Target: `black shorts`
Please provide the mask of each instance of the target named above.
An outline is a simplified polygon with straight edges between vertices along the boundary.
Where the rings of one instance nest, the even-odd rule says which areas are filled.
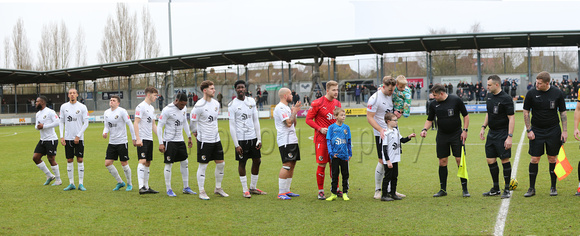
[[[43,157],[44,155],[51,156],[56,156],[57,152],[58,140],[52,140],[50,141],[39,141],[34,151],[34,153],[40,153]]]
[[[168,164],[169,163],[179,162],[187,160],[188,157],[187,150],[185,142],[181,141],[182,142],[165,142],[164,163]]]
[[[462,146],[461,137],[462,130],[458,130],[457,132],[449,134],[438,132],[436,138],[436,150],[438,158],[445,158],[450,156],[452,151],[454,157],[461,157],[461,150]]]
[[[284,163],[292,161],[299,161],[300,159],[300,152],[298,144],[286,144],[288,145],[279,146],[279,149],[281,157],[282,163]]]
[[[511,148],[507,150],[505,148],[505,141],[508,136],[508,129],[494,130],[490,129],[487,136],[485,147],[486,157],[494,159],[498,157],[503,160],[511,157]]]
[[[75,156],[78,157],[82,158],[84,153],[84,144],[83,140],[79,140],[79,143],[75,145],[73,140],[65,140],[65,155],[66,159],[73,159]]]
[[[222,145],[220,141],[219,141],[215,143],[203,143],[199,141],[197,141],[197,162],[200,163],[209,163],[210,161],[223,160],[224,160],[224,154]]]
[[[137,147],[137,155],[139,160],[142,159],[144,159],[148,161],[152,161],[153,157],[153,141],[151,140],[142,140],[142,144],[144,144],[140,147]]]
[[[378,159],[382,160],[382,140],[380,136],[375,136],[375,140],[377,153],[378,155]]]
[[[106,155],[105,159],[108,160],[114,160],[127,161],[129,160],[127,143],[123,144],[108,144],[107,150],[106,151]]]
[[[256,148],[257,141],[257,137],[256,139],[238,141],[238,143],[242,149],[243,150],[243,154],[241,157],[236,151],[235,155],[235,159],[239,161],[243,160],[247,160],[251,158],[261,158],[261,151]]]
[[[561,136],[561,128],[558,126],[554,126],[554,127],[543,129],[535,127],[532,127],[532,131],[534,132],[535,138],[534,140],[529,140],[529,151],[528,153],[532,156],[541,157],[544,153],[544,143],[545,145],[545,153],[549,156],[557,156],[562,145]]]

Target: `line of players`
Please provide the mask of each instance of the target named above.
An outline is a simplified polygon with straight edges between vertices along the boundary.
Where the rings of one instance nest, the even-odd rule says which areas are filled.
[[[152,159],[153,145],[152,132],[157,133],[159,142],[159,151],[164,153],[166,191],[169,196],[176,196],[171,187],[172,163],[179,162],[185,194],[197,194],[189,187],[188,156],[182,130],[188,135],[188,147],[192,148],[191,133],[197,138],[197,159],[199,164],[197,175],[200,199],[209,200],[204,188],[206,165],[213,160],[216,164],[215,176],[216,186],[214,193],[224,197],[228,196],[221,187],[225,163],[217,125],[219,103],[214,99],[215,89],[211,81],[203,81],[201,88],[205,97],[191,109],[191,124],[187,125],[186,109],[187,97],[178,93],[175,101],[164,108],[159,118],[159,126],[155,124],[154,110],[151,105],[157,97],[157,89],[150,87],[145,90],[146,98],[135,110],[135,122],[132,126],[126,110],[119,107],[120,98],[113,96],[110,101],[110,108],[105,113],[104,139],[110,133],[109,144],[106,154],[105,166],[118,183],[114,191],[127,186],[127,191],[132,190],[131,170],[128,164],[128,147],[125,125],[129,125],[133,140],[133,145],[137,147],[139,161],[138,170],[139,194],[159,193],[148,186],[150,163]],[[47,176],[46,186],[56,179],[54,185],[62,184],[55,160],[57,140],[54,128],[59,120],[62,144],[65,148],[69,181],[66,191],[75,189],[73,158],[77,157],[79,176],[79,190],[85,191],[83,184],[83,135],[88,125],[88,112],[85,106],[76,101],[78,94],[74,88],[68,91],[70,101],[61,107],[60,118],[50,109],[46,107],[46,98],[42,96],[37,99],[38,110],[36,128],[40,130],[41,138],[35,150],[33,160]],[[252,194],[267,194],[257,188],[261,152],[260,129],[255,101],[249,97],[245,97],[246,83],[238,80],[234,85],[237,96],[228,106],[231,135],[235,145],[235,154],[244,197],[250,198]],[[438,123],[445,123],[437,133],[437,155],[439,159],[439,174],[441,189],[434,197],[446,196],[447,160],[451,149],[459,165],[460,148],[467,136],[469,120],[464,103],[435,86],[431,89],[436,101],[429,108],[429,115],[421,134],[423,138],[436,117]],[[488,77],[488,111],[480,136],[483,141],[485,129],[489,123],[491,129],[486,146],[487,159],[494,186],[485,196],[499,195],[497,156],[503,161],[505,182],[507,186],[511,172],[509,160],[511,153],[511,138],[513,134],[513,103],[502,97],[497,75]],[[409,115],[405,78],[400,76],[396,80],[386,76],[380,89],[368,99],[367,120],[374,130],[379,160],[375,173],[375,199],[384,199],[383,182],[385,171],[383,148],[384,135],[388,124],[384,118],[387,113],[393,113],[396,118]],[[279,176],[279,199],[290,199],[299,195],[289,191],[296,162],[301,159],[295,128],[297,114],[301,106],[300,102],[291,107],[292,95],[288,89],[282,88],[279,92],[280,102],[273,111],[277,133],[277,140],[283,164]],[[324,180],[326,163],[330,162],[326,141],[328,126],[336,122],[333,112],[334,108],[342,106],[338,100],[338,83],[329,80],[326,95],[313,102],[306,118],[306,123],[315,130],[314,140],[318,165],[316,176],[319,190],[318,198],[322,200],[326,198],[324,194]],[[533,196],[538,159],[543,153],[543,144],[547,146],[551,177],[555,175],[553,169],[555,144],[535,138],[529,119],[530,108],[534,106],[537,113],[546,105],[548,110],[561,109],[559,97],[555,95],[548,105],[528,98],[523,109],[530,142],[530,188],[526,196]],[[544,92],[551,88],[542,86],[546,76],[549,83],[549,74],[541,72],[536,81],[537,91]],[[112,163],[120,158],[127,181],[125,185]],[[248,190],[245,166],[248,158],[252,158],[251,183]],[[55,174],[51,173],[40,158],[46,154]],[[461,179],[464,197],[469,197],[466,179]],[[537,131],[542,132],[540,123],[531,119]],[[397,193],[387,197],[401,199],[405,195]],[[557,195],[553,177],[551,195]],[[463,130],[458,114],[464,115]],[[561,113],[564,128],[566,123],[565,112]],[[501,197],[509,197],[509,192],[505,189]],[[560,139],[565,142],[565,127]],[[576,127],[575,135],[577,139],[580,133]],[[550,137],[554,135],[547,134],[539,137]],[[337,190],[339,198],[343,192]],[[538,120],[546,115],[540,114]]]

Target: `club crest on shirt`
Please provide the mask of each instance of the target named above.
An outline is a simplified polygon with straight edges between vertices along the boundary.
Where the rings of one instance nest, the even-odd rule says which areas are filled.
[[[118,119],[118,115],[117,114],[114,118],[114,119]]]
[[[252,109],[254,107],[251,105],[250,104],[249,109]],[[216,108],[217,108],[217,107],[216,106]]]
[[[347,130],[343,130],[345,135],[347,134]]]
[[[448,109],[448,116],[453,116],[454,114],[454,110],[452,109]]]
[[[46,119],[46,115],[45,116],[44,114],[43,119]]]
[[[77,109],[76,114],[79,114],[80,112],[80,110],[78,110]]]
[[[204,155],[202,155],[201,158],[204,162],[206,160],[206,156]]]
[[[323,161],[323,156],[320,156],[318,157],[319,161]],[[289,156],[291,155],[290,153]]]
[[[215,107],[215,111],[217,112],[218,111],[218,107]]]
[[[289,158],[293,158],[293,154],[292,153],[288,153],[288,156]]]
[[[141,157],[145,158],[145,153],[141,153]]]
[[[550,109],[555,109],[556,105],[555,107],[555,101],[550,101]]]
[[[171,161],[171,157],[169,156],[168,155],[166,159],[168,160],[166,161]]]

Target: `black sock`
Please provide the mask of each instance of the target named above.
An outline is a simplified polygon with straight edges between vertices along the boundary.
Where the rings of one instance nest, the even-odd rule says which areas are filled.
[[[530,184],[530,188],[535,189],[535,185],[538,169],[538,164],[529,163],[529,174]]]
[[[557,177],[554,171],[556,164],[557,163],[549,163],[549,171],[551,179],[551,187],[553,188],[557,187],[556,186]]]
[[[498,190],[499,190],[499,168],[497,162],[492,163],[494,164],[488,164],[488,165],[491,175],[493,182],[493,189]]]
[[[579,160],[577,171],[578,169],[578,173],[579,183],[580,181],[580,162]]]
[[[503,168],[504,179],[505,183],[505,189],[509,189],[509,186],[511,178],[511,163],[509,162],[502,164]]]
[[[446,191],[446,187],[448,174],[447,166],[439,166],[439,170],[440,188],[445,191]]]
[[[467,179],[463,178],[460,178],[461,186],[462,184],[462,189],[463,191],[467,191]]]

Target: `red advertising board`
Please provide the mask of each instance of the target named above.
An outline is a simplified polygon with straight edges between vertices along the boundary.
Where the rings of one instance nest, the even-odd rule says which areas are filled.
[[[417,83],[421,85],[422,89],[423,88],[425,87],[424,83],[424,79],[422,78],[407,78],[408,86],[412,84],[417,84]]]

